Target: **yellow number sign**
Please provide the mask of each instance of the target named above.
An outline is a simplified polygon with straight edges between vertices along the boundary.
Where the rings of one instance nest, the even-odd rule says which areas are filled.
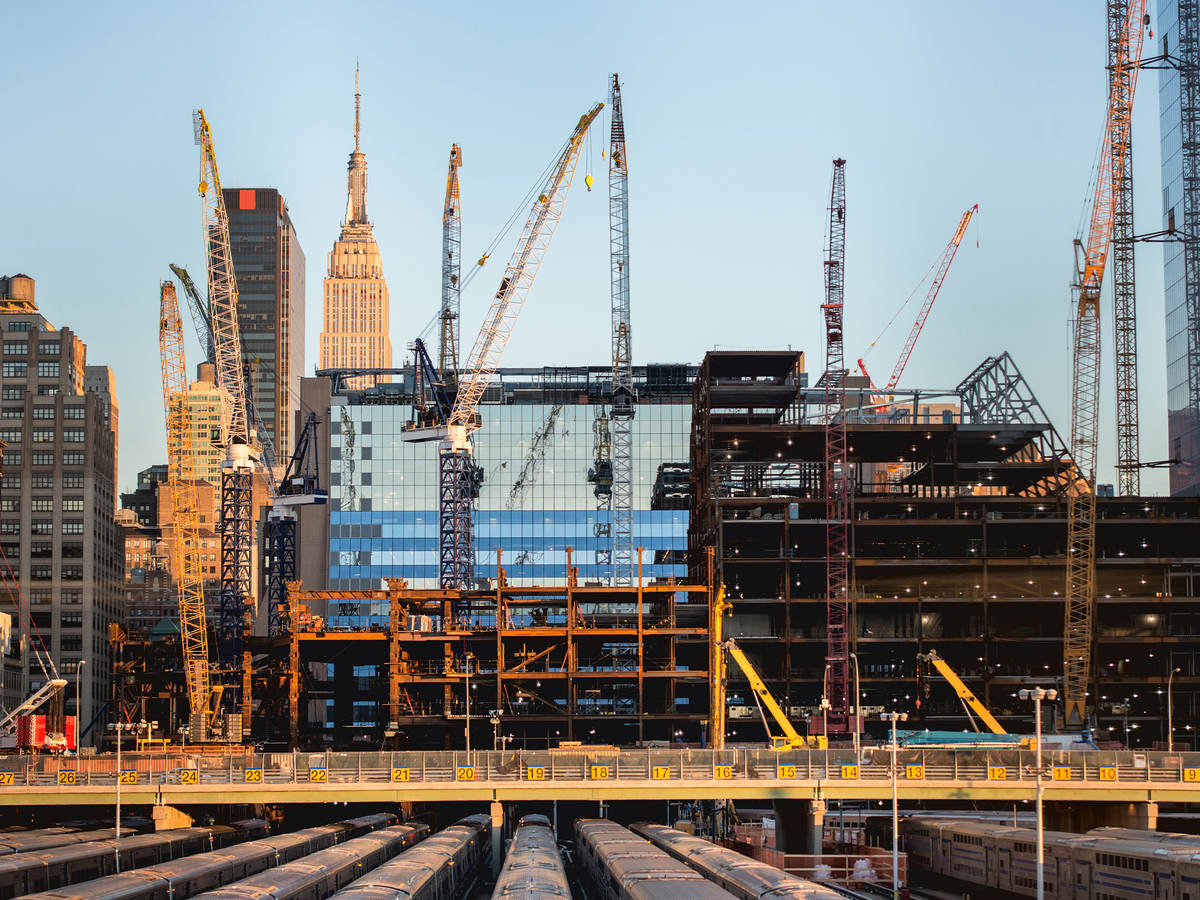
[[[134,770],[123,770],[120,772],[119,779],[121,784],[138,784],[138,773]]]
[[[991,766],[989,765],[987,770],[988,780],[1006,780],[1007,776],[1007,766]]]
[[[1099,781],[1117,781],[1117,768],[1114,766],[1099,766]]]
[[[66,786],[72,786],[76,784],[76,772],[72,770],[70,771],[61,771],[57,773],[57,781],[59,785]]]
[[[259,768],[248,768],[243,771],[243,782],[249,784],[259,784],[263,783],[263,769]]]
[[[327,783],[327,768],[314,768],[310,767],[308,779],[310,783]]]
[[[590,778],[593,780],[606,780],[610,778],[611,767],[607,765],[592,765],[590,768]]]
[[[653,780],[662,780],[671,778],[671,770],[670,766],[651,766],[651,776]]]
[[[1052,780],[1057,781],[1067,781],[1071,779],[1071,768],[1068,766],[1052,766]]]
[[[456,769],[456,781],[475,781],[476,771],[474,766],[458,766]]]
[[[841,773],[840,777],[843,779],[849,779],[851,780],[859,778],[859,766],[855,764],[853,765],[841,765],[840,768]]]
[[[184,769],[180,771],[180,784],[195,785],[199,784],[199,774],[197,769]]]
[[[733,765],[713,765],[713,779],[732,779],[733,775]]]
[[[786,765],[777,765],[777,777],[780,779],[792,779],[796,778],[796,766],[792,764]]]
[[[923,780],[925,775],[924,770],[924,765],[905,765],[905,778],[908,780]]]
[[[528,766],[526,772],[527,779],[532,780],[546,780],[546,767],[542,765],[537,765],[535,766]]]
[[[9,786],[14,784],[14,772],[0,772],[0,785]]]
[[[392,767],[391,772],[391,782],[406,782],[410,781],[410,773],[411,771],[409,767]]]
[[[1183,778],[1184,782],[1195,783],[1200,781],[1200,768],[1189,767],[1183,769]]]

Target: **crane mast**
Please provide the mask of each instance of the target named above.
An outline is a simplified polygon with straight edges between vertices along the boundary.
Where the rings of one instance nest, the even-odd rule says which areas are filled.
[[[457,377],[459,349],[457,324],[460,314],[461,280],[461,223],[460,194],[458,170],[462,164],[461,150],[458,144],[453,144],[450,151],[443,218],[442,292],[441,297],[441,331],[439,369],[443,383],[450,386]]]
[[[479,427],[478,405],[493,378],[562,215],[587,130],[604,105],[598,102],[580,118],[537,196],[460,378],[453,405],[435,411],[436,422],[419,421],[405,435],[408,441],[439,440],[439,582],[442,589],[468,589],[473,579],[474,553],[472,526],[473,510],[482,476],[473,459],[471,436]]]
[[[845,409],[844,314],[845,187],[844,176],[845,159],[835,159],[833,163],[827,253],[824,261],[825,301],[822,306],[826,336],[826,362],[824,375],[825,441],[825,489],[827,532],[827,637],[826,682],[822,705],[828,704],[827,730],[832,733],[848,733],[852,727],[857,731],[856,709],[858,700],[850,696],[849,593],[848,527],[851,482]]]
[[[609,167],[610,268],[613,366],[611,411],[612,515],[612,549],[613,585],[628,586],[634,583],[633,520],[633,423],[637,400],[632,378],[629,262],[628,171],[620,86],[618,76],[614,73],[611,86],[611,121]]]
[[[221,662],[235,666],[242,656],[243,613],[251,597],[253,527],[251,509],[254,464],[259,454],[249,430],[243,359],[237,312],[238,292],[232,258],[229,227],[211,131],[202,108],[194,112],[195,141],[201,148],[201,179],[199,190],[202,199],[207,262],[209,303],[218,386],[230,394],[230,420],[222,423],[221,433],[226,452],[221,485],[221,586],[218,629],[218,648]]]
[[[1137,496],[1140,492],[1136,309],[1132,137],[1131,128],[1113,130],[1109,147],[1112,173],[1113,219],[1111,244],[1114,323],[1114,372],[1116,381],[1117,491],[1119,496]],[[1108,0],[1108,61],[1110,76],[1110,101],[1115,119],[1126,122],[1130,120],[1141,52],[1145,0]],[[1137,31],[1129,34],[1125,25],[1131,15],[1136,17]]]
[[[1092,206],[1086,245],[1076,241],[1079,269],[1074,291],[1071,452],[1075,469],[1073,482],[1068,488],[1068,542],[1064,634],[1064,703],[1067,725],[1083,726],[1091,664],[1092,628],[1095,596],[1096,470],[1100,360],[1100,295],[1115,217],[1115,188],[1129,144],[1130,118],[1143,37],[1144,0],[1130,0],[1124,12],[1123,31],[1109,75],[1109,98],[1106,129]]]
[[[173,574],[177,585],[183,662],[188,695],[191,733],[196,740],[206,740],[211,695],[203,567],[199,529],[199,503],[190,423],[188,419],[188,382],[182,322],[174,284],[163,280],[160,289],[160,317],[159,338],[168,458],[168,488],[171,512],[173,553],[176,564]]]

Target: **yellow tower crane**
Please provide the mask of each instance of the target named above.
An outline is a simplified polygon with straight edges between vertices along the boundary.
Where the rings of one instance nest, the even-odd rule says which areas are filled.
[[[199,523],[199,504],[191,430],[187,407],[188,381],[182,321],[173,282],[163,280],[161,284],[159,336],[168,458],[168,491],[171,511],[174,572],[178,592],[182,651],[189,703],[192,739],[200,741],[206,740],[210,720],[216,705],[210,682],[208,647]]]

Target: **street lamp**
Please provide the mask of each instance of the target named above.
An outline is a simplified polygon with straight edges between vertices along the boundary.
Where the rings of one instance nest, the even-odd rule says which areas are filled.
[[[493,751],[500,749],[499,729],[501,722],[500,716],[501,710],[497,709],[490,710],[490,723],[493,728]]]
[[[1172,669],[1169,675],[1167,689],[1167,732],[1168,753],[1173,752],[1173,715],[1172,692],[1173,676],[1181,672],[1180,668],[1177,667]]]
[[[852,708],[853,742],[857,764],[860,745],[860,729],[861,725],[860,710],[861,696],[858,661],[856,653],[849,653],[853,664],[854,684],[854,698]]]
[[[899,900],[901,888],[898,861],[899,851],[898,828],[898,779],[897,762],[898,740],[897,725],[899,721],[906,721],[908,717],[907,713],[893,712],[880,713],[880,718],[891,723],[891,778],[892,800],[892,860],[893,900]]]
[[[150,726],[144,719],[136,723],[130,722],[109,723],[109,729],[115,731],[116,741],[116,770],[114,834],[114,839],[119,842],[121,835],[120,819],[121,815],[121,762],[122,736],[123,732],[139,732]],[[116,868],[119,872],[119,858]]]
[[[465,655],[464,663],[465,675],[465,743],[469,765],[471,748],[470,737],[470,685],[471,663],[475,656],[469,650]]]
[[[1033,689],[1021,689],[1018,694],[1021,700],[1033,700],[1035,707],[1036,791],[1036,867],[1037,887],[1036,892],[1037,900],[1044,900],[1044,841],[1043,808],[1042,732],[1041,703],[1043,699],[1053,701],[1057,698],[1057,690],[1038,687]]]
[[[828,677],[831,666],[827,663],[823,672],[822,687],[822,693],[820,703],[820,707],[823,714],[823,733],[828,740],[828,712],[831,707],[831,704],[828,698]]]

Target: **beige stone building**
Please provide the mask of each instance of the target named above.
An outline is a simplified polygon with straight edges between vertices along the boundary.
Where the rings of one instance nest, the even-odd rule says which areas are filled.
[[[354,149],[348,162],[348,192],[346,212],[339,237],[329,255],[327,277],[324,282],[323,326],[320,338],[320,368],[390,368],[392,364],[388,288],[383,273],[380,251],[366,210],[367,174],[365,157],[360,148],[360,98],[356,74]]]
[[[230,399],[228,392],[217,386],[214,367],[211,363],[203,363],[198,366],[197,378],[189,386],[186,404],[186,419],[191,435],[191,442],[196,479],[220,485],[221,468],[226,452],[220,442],[220,429],[223,418],[229,415]]]

